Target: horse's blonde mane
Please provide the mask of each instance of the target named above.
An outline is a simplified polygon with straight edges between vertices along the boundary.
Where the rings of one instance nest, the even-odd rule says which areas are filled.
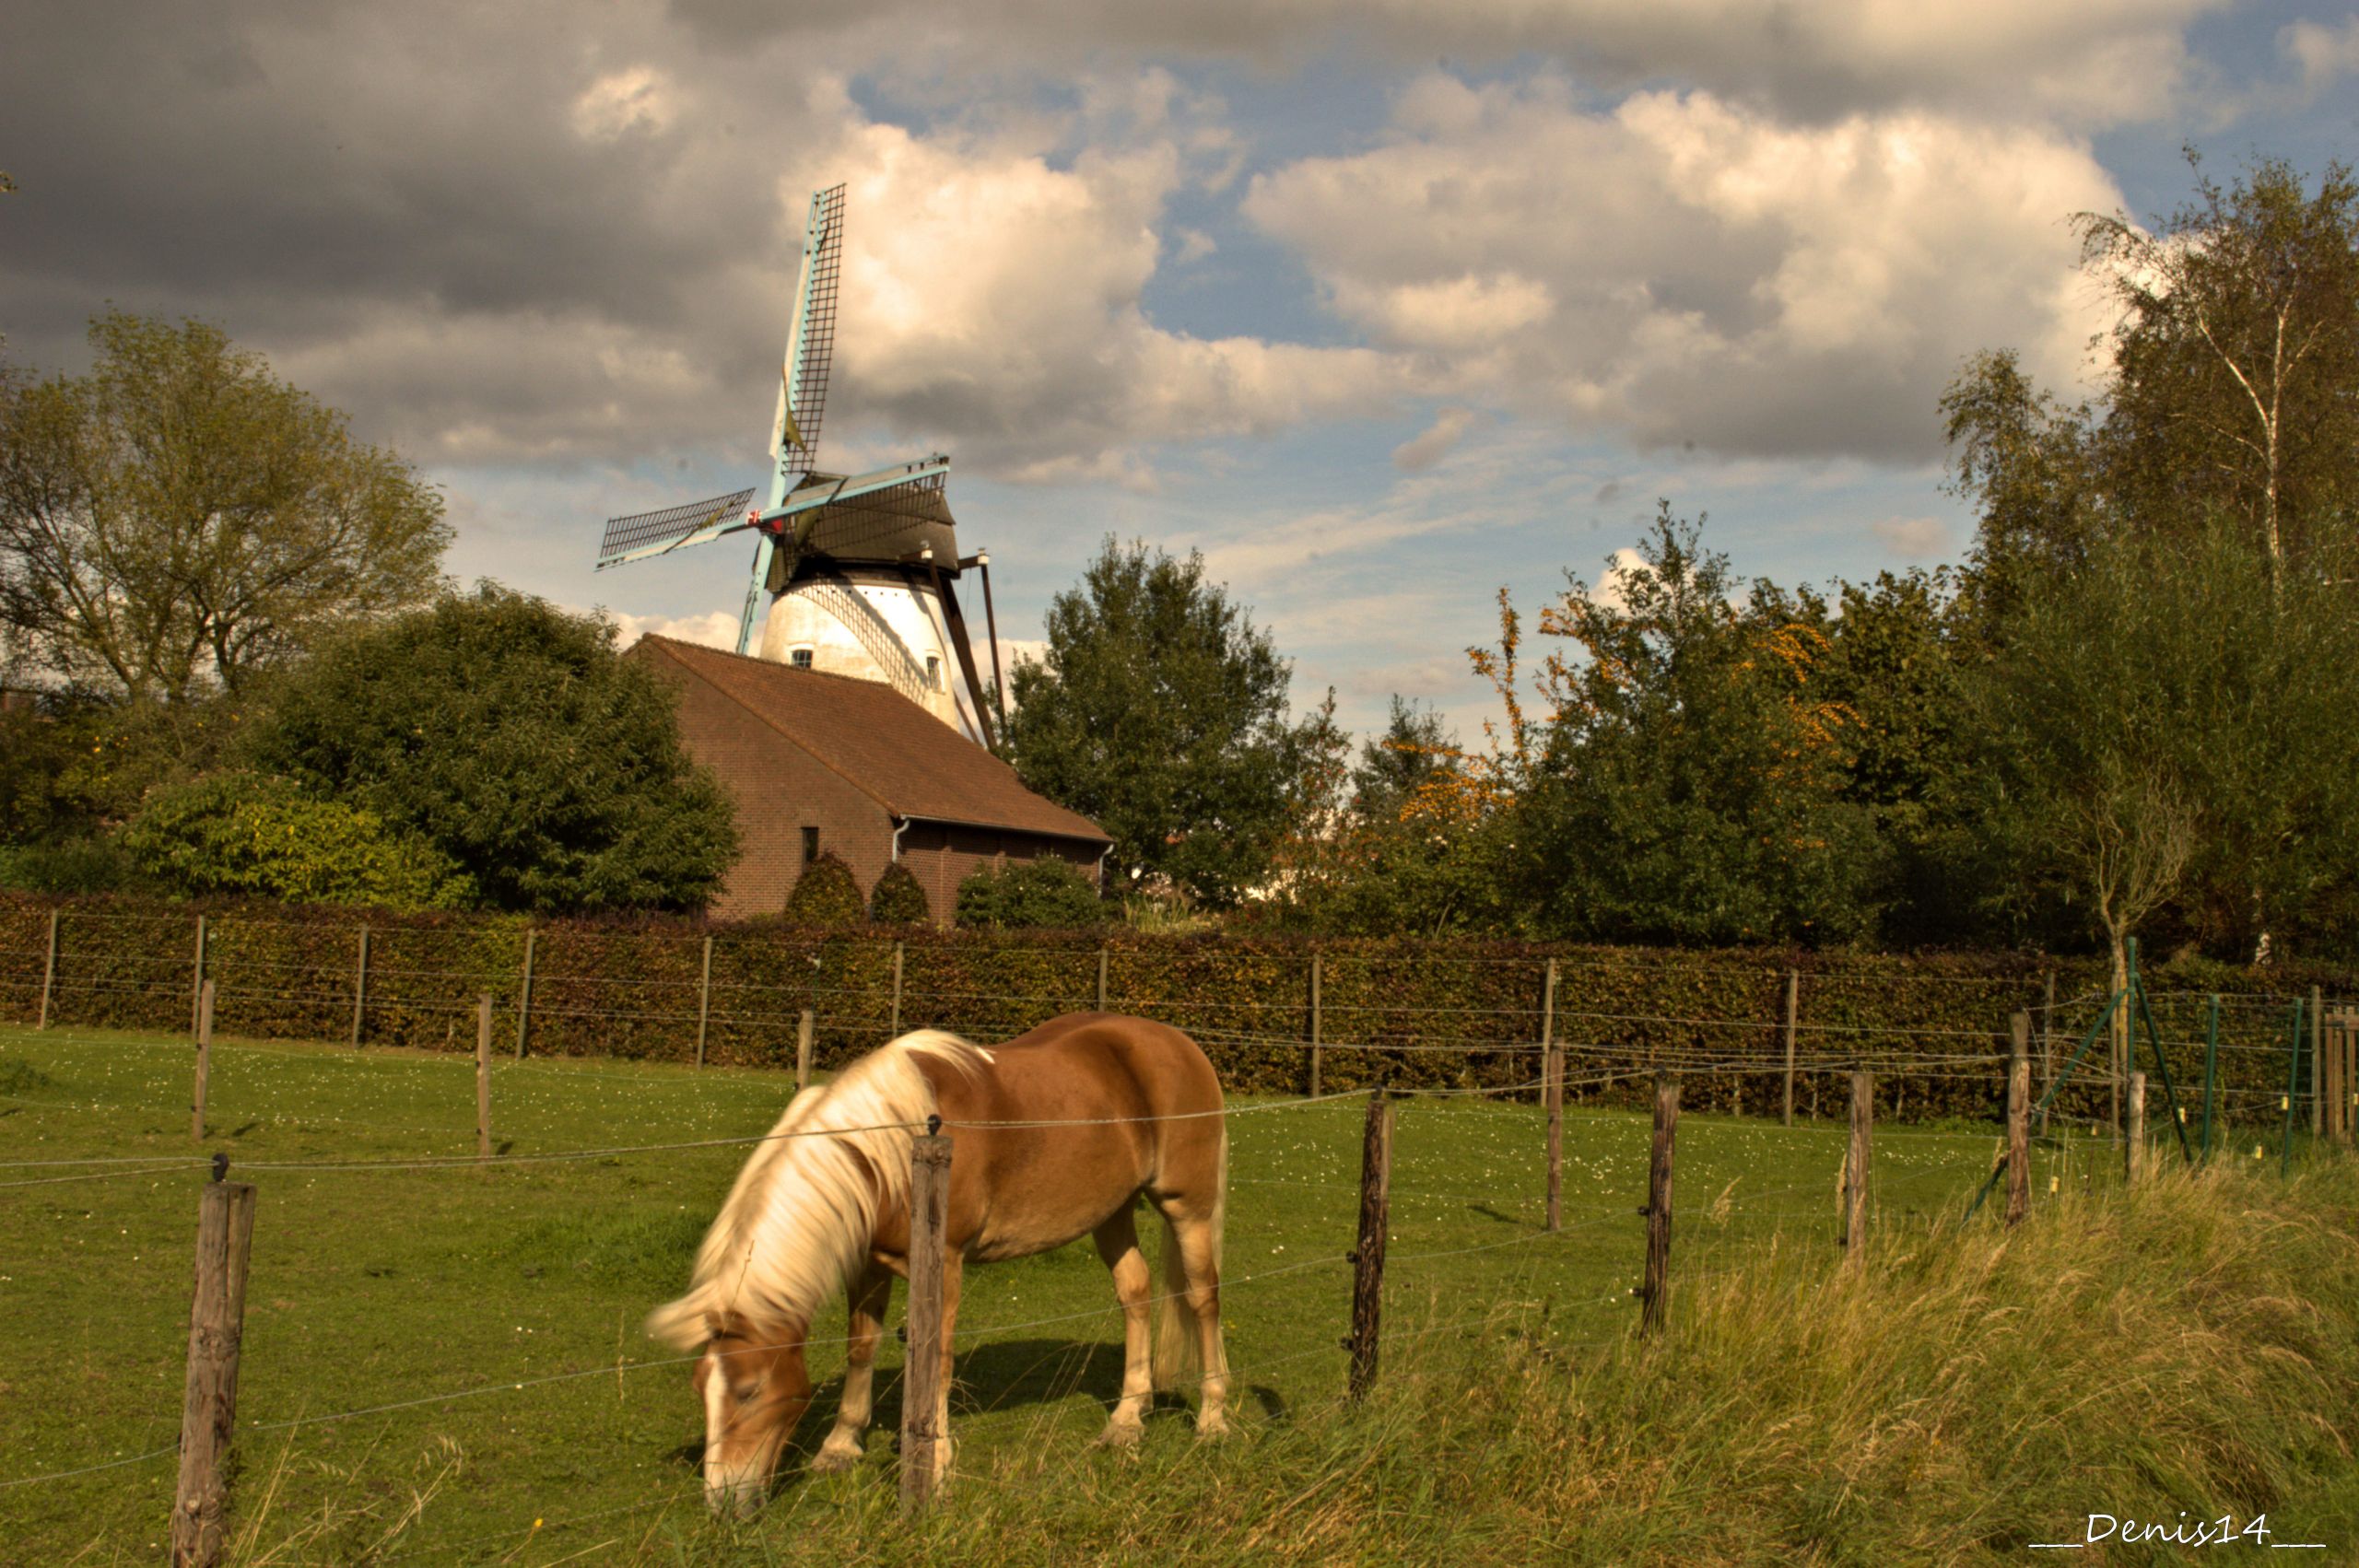
[[[905,1035],[852,1063],[826,1085],[797,1094],[766,1141],[755,1148],[701,1246],[687,1293],[649,1315],[648,1332],[684,1350],[704,1343],[720,1314],[733,1310],[757,1323],[802,1328],[864,1267],[879,1216],[891,1205],[907,1203],[913,1133],[938,1109],[933,1089],[916,1059],[926,1055],[975,1077],[992,1060],[989,1052],[950,1034],[928,1030]]]

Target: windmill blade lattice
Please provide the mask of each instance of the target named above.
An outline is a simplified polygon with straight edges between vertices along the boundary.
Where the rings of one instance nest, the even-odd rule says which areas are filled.
[[[810,227],[819,240],[810,257],[792,399],[794,428],[802,439],[783,439],[780,471],[807,473],[816,469],[836,326],[846,186],[839,184],[815,194]]]
[[[741,517],[757,492],[750,487],[722,497],[608,520],[598,555],[602,563],[618,554],[643,546],[687,537],[711,526]]]

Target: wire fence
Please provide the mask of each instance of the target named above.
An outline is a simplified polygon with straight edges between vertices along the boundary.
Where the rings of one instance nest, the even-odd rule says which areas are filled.
[[[1793,1082],[1804,1115],[1821,1113],[1815,1074],[1872,1070],[1887,1120],[1991,1116],[2003,1094],[2009,1014],[2029,1011],[2043,1087],[2108,997],[2097,962],[2002,955],[1928,960],[1858,955],[1603,951],[1501,950],[1505,944],[1304,943],[1262,939],[1021,938],[1000,933],[830,934],[756,923],[706,930],[488,920],[303,919],[262,911],[187,915],[0,898],[0,1022],[148,1031],[193,1029],[196,989],[211,980],[222,1035],[469,1052],[478,998],[490,995],[503,1053],[769,1067],[791,1065],[797,1018],[811,1014],[815,1062],[824,1071],[920,1025],[1003,1039],[1058,1012],[1099,1008],[1171,1023],[1203,1044],[1232,1087],[1259,1094],[1375,1085],[1486,1086],[1514,1080],[1550,1041],[1602,1068],[1584,1100],[1634,1106],[1636,1081],[1665,1070],[1712,1072],[1736,1112],[1783,1104]],[[2313,998],[2246,971],[2209,1022],[2212,993],[2161,988],[2149,995],[2178,1081],[2201,1077],[2210,1031],[2223,1095],[2257,1095],[2283,1082],[2289,1007]],[[2114,1119],[2122,1067],[2103,1051],[2104,1071],[2078,1075],[2057,1114]]]

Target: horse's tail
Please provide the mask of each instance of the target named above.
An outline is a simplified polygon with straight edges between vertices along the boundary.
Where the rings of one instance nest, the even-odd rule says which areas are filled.
[[[1158,1388],[1170,1387],[1185,1368],[1201,1368],[1200,1327],[1188,1303],[1189,1277],[1181,1241],[1169,1215],[1165,1213],[1161,1254],[1161,1282],[1155,1299],[1155,1335],[1152,1358],[1154,1380]],[[1215,1188],[1206,1235],[1209,1253],[1210,1281],[1216,1290],[1222,1263],[1227,1175],[1228,1146],[1225,1123],[1220,1129]]]

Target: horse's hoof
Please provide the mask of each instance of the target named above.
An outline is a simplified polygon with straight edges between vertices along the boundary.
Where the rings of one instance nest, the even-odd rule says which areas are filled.
[[[1117,1421],[1109,1422],[1096,1441],[1096,1446],[1120,1451],[1130,1451],[1137,1448],[1144,1438],[1144,1424],[1136,1421],[1126,1422]]]
[[[817,1476],[826,1476],[845,1473],[855,1468],[860,1458],[858,1451],[824,1449],[811,1460],[809,1468],[811,1473]]]
[[[1226,1438],[1232,1434],[1234,1428],[1225,1418],[1216,1416],[1209,1420],[1200,1419],[1196,1424],[1195,1432],[1198,1440],[1218,1440]]]

